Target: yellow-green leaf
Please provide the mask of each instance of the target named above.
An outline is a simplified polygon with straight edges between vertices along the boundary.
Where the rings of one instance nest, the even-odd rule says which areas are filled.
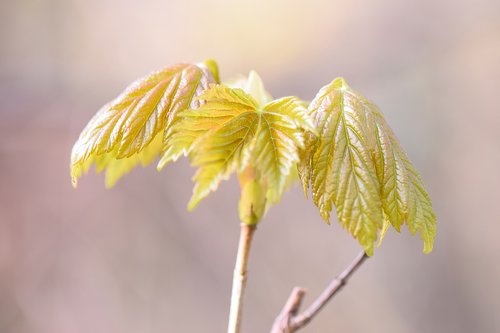
[[[161,150],[160,140],[156,140],[154,147],[141,155],[142,151],[159,135],[166,138],[170,137],[172,124],[176,122],[178,113],[190,107],[196,107],[201,103],[194,98],[206,89],[210,83],[215,81],[214,75],[218,75],[214,61],[204,64],[179,64],[154,72],[130,85],[125,91],[114,100],[101,108],[88,124],[73,147],[71,162],[71,176],[75,186],[79,177],[86,172],[93,163],[100,165],[101,169],[108,168],[111,175],[108,185],[114,183],[123,173],[127,172],[138,163],[148,163],[156,157]]]
[[[340,221],[360,243],[368,254],[373,254],[373,245],[379,233],[382,239],[391,223],[398,232],[401,225],[405,222],[412,234],[419,230],[424,241],[424,252],[430,252],[436,230],[436,220],[429,197],[424,188],[423,182],[390,128],[377,108],[363,97],[351,90],[343,79],[339,78],[322,88],[309,107],[319,132],[318,138],[309,135],[306,141],[307,148],[302,152],[301,161],[298,169],[305,193],[311,184],[313,200],[318,207],[323,218],[328,221],[334,204]]]
[[[411,233],[415,234],[418,230],[424,243],[424,252],[428,253],[432,250],[436,229],[436,217],[429,197],[424,187],[422,179],[402,148],[392,130],[383,117],[373,105],[366,103],[367,108],[373,111],[377,140],[374,156],[381,188],[383,208],[387,218],[395,229],[399,231],[402,224],[406,223]]]
[[[212,108],[209,112],[215,117],[217,112],[221,112],[225,115],[228,115],[227,111],[231,112],[232,107],[229,103],[237,103],[235,110],[237,110],[241,103],[248,104],[252,109],[256,109],[260,105],[264,105],[272,100],[271,95],[265,89],[262,81],[260,77],[255,71],[251,71],[248,76],[240,76],[234,79],[225,82],[223,86],[231,88],[234,90],[227,90],[220,88],[213,89],[210,94],[205,94],[199,99],[211,99]],[[175,161],[180,157],[188,154],[194,141],[206,130],[204,123],[198,124],[198,120],[193,117],[193,121],[187,122],[175,128],[179,135],[169,137],[166,146],[168,146],[162,157],[157,167],[159,171],[169,163]],[[215,100],[225,101],[226,105],[217,104]],[[239,91],[243,91],[246,95],[239,94]],[[253,100],[246,100],[250,96]]]
[[[209,100],[210,102],[197,109],[193,109],[183,114],[182,120],[173,127],[172,134],[168,141],[168,147],[161,159],[158,165],[158,169],[160,170],[171,161],[176,161],[180,156],[188,154],[196,140],[200,140],[207,131],[215,129],[242,113],[255,111],[258,106],[256,101],[249,95],[240,89],[228,89],[222,85],[215,85],[197,98],[202,101]]]
[[[265,211],[266,202],[276,203],[280,199],[288,183],[289,178],[294,176],[293,168],[298,159],[298,148],[304,146],[303,128],[314,130],[314,126],[300,100],[288,97],[262,105],[253,96],[238,88],[231,88],[221,85],[215,85],[198,98],[205,102],[198,108],[184,112],[182,118],[174,127],[172,138],[172,157],[188,152],[193,165],[199,167],[193,179],[196,183],[189,208],[193,208],[212,191],[216,190],[221,180],[228,178],[233,172],[237,172],[241,182],[245,184],[244,195],[244,207],[240,204],[240,215],[249,217],[247,223],[257,223]],[[253,192],[258,190],[259,194],[258,202]],[[260,193],[264,193],[266,200],[262,200]],[[250,173],[251,179],[246,178]]]
[[[340,223],[357,239],[370,255],[373,251],[373,245],[377,237],[377,230],[382,227],[383,219],[378,180],[370,149],[370,134],[366,124],[366,117],[355,96],[350,90],[343,79],[337,79],[322,89],[310,105],[310,110],[315,120],[319,135],[314,147],[310,152],[312,195],[313,201],[318,207],[323,218],[328,221],[334,203]]]
[[[287,179],[294,174],[291,170],[294,169],[296,164],[299,160],[299,149],[304,148],[304,130],[315,131],[315,127],[306,109],[302,105],[300,100],[294,97],[286,97],[271,102],[266,105],[260,113],[259,131],[256,135],[253,151],[253,165],[257,173],[267,184],[268,190],[267,197],[271,203],[276,203],[280,200],[283,193],[287,186]]]
[[[238,169],[247,162],[245,158],[245,149],[252,140],[257,130],[259,116],[254,112],[244,112],[211,131],[205,139],[200,141],[191,155],[193,165],[199,167],[193,179],[196,183],[191,200],[189,204],[190,209],[194,208],[198,203],[212,191],[216,190],[221,180],[228,179],[231,173]]]
[[[163,144],[161,135],[157,135],[150,144],[138,153],[126,158],[118,159],[114,158],[112,154],[105,154],[105,158],[96,159],[96,173],[105,170],[105,182],[106,188],[112,188],[121,177],[129,172],[138,165],[145,167],[155,160],[162,149]]]

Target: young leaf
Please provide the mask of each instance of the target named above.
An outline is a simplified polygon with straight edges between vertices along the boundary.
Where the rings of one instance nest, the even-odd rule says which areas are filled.
[[[309,107],[319,132],[318,138],[308,137],[307,146],[298,169],[305,193],[311,184],[313,200],[318,207],[323,218],[328,222],[333,203],[336,208],[339,220],[360,243],[370,256],[373,252],[373,245],[380,230],[382,236],[387,230],[386,218],[398,231],[402,223],[406,222],[412,234],[419,230],[424,241],[424,252],[430,252],[435,232],[435,218],[430,200],[424,189],[422,180],[402,149],[393,133],[376,107],[361,96],[352,91],[343,79],[339,78],[322,88]]]
[[[205,91],[203,95],[198,98],[200,100],[210,100],[210,105],[205,105],[201,108],[196,109],[184,114],[182,120],[173,127],[172,134],[168,141],[168,148],[163,155],[158,165],[159,170],[172,161],[176,161],[180,156],[187,155],[190,151],[194,142],[213,128],[221,125],[244,112],[253,111],[258,107],[257,102],[249,95],[240,89],[226,89],[221,85]]]
[[[243,90],[252,96],[256,101],[260,105],[264,105],[272,100],[273,98],[265,88],[262,80],[256,72],[252,70],[249,74],[248,77],[244,76],[240,76],[235,79],[229,80],[223,83],[227,86],[231,88],[239,88]]]
[[[422,179],[402,148],[392,130],[373,104],[364,104],[373,112],[376,132],[378,138],[374,156],[378,177],[381,185],[382,201],[385,214],[394,228],[399,231],[402,224],[406,223],[412,235],[419,231],[424,244],[424,253],[432,252],[433,243],[436,232],[436,217],[429,197],[424,187]]]
[[[96,172],[99,173],[106,169],[105,180],[105,184],[106,188],[112,188],[121,177],[129,172],[138,165],[140,165],[144,167],[148,165],[157,157],[161,150],[163,145],[162,135],[157,135],[150,144],[146,146],[138,153],[126,158],[118,159],[114,158],[112,154],[106,154],[101,158],[96,160]]]
[[[260,122],[260,130],[255,140],[253,167],[255,168],[257,175],[261,176],[267,182],[268,188],[268,192],[267,196],[271,203],[277,203],[281,198],[287,184],[287,180],[292,173],[291,171],[299,160],[299,149],[305,148],[304,143],[304,131],[316,132],[315,126],[307,111],[303,106],[301,101],[295,97],[285,97],[268,103],[262,110]]]
[[[152,161],[162,150],[161,140],[157,136],[169,138],[171,131],[171,127],[176,121],[179,113],[190,107],[196,107],[200,102],[193,99],[206,89],[211,82],[215,82],[214,77],[218,77],[217,68],[214,61],[209,61],[205,64],[178,64],[153,73],[136,81],[114,100],[101,108],[88,124],[73,147],[71,161],[71,176],[75,187],[78,178],[89,169],[94,162],[101,169],[107,169],[108,185],[112,185],[122,175],[140,163],[144,164]],[[144,149],[149,146],[156,139],[155,144],[143,154]]]
[[[177,132],[180,134],[175,137],[171,136],[168,146],[169,147],[164,153],[157,167],[159,171],[169,163],[175,161],[182,156],[187,156],[195,139],[206,130],[203,126],[199,127],[196,123],[190,123],[189,125],[182,127],[182,125],[177,127]],[[250,102],[251,104],[254,102],[258,104],[263,105],[272,100],[272,96],[265,90],[262,80],[255,71],[251,71],[248,76],[249,77],[241,75],[234,79],[230,79],[224,83],[225,86],[231,88],[238,88],[251,96],[255,100]],[[227,96],[228,100],[232,100],[232,96]],[[223,105],[219,110],[224,110]],[[220,91],[219,93],[224,93]]]
[[[171,145],[188,152],[193,165],[199,167],[194,177],[195,186],[189,208],[193,208],[212,191],[216,190],[221,180],[228,178],[232,172],[237,172],[243,185],[250,184],[243,191],[245,200],[256,197],[246,192],[259,190],[270,203],[278,202],[287,185],[287,178],[293,176],[292,169],[298,159],[298,148],[304,145],[302,128],[314,130],[314,127],[299,99],[287,97],[261,105],[249,94],[238,88],[231,88],[221,85],[215,85],[198,98],[206,103],[195,109],[185,112],[181,120],[175,125]],[[246,207],[239,210],[245,210],[250,205],[255,216],[244,223],[257,223],[265,212],[264,203],[260,198],[258,202],[248,202]],[[244,179],[250,174],[253,179]],[[247,213],[242,215],[251,216]]]
[[[382,227],[382,210],[377,175],[371,156],[369,145],[370,140],[364,112],[356,103],[354,96],[349,92],[344,79],[337,79],[322,89],[310,105],[310,111],[315,120],[319,134],[318,138],[310,152],[309,159],[313,202],[317,205],[324,220],[328,222],[333,203],[336,207],[339,220],[361,244],[370,255],[373,251],[373,244],[377,237],[377,230]]]

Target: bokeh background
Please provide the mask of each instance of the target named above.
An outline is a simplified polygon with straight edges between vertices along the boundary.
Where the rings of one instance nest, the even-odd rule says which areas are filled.
[[[294,94],[310,100],[320,88],[339,75],[380,106],[424,179],[435,207],[439,225],[434,253],[424,256],[421,241],[404,231],[400,236],[393,232],[349,284],[303,332],[500,332],[500,217],[500,114],[499,103],[500,71],[500,4],[499,0],[456,1],[403,1],[387,0],[355,1],[229,0],[197,1],[67,0],[1,0],[0,5],[0,333],[88,333],[225,332],[232,274],[239,229],[237,211],[238,186],[233,178],[190,214],[184,209],[191,193],[193,170],[185,160],[157,173],[154,167],[136,169],[111,190],[104,190],[102,174],[83,177],[77,190],[71,188],[68,165],[72,145],[93,113],[133,80],[153,70],[182,61],[200,61],[211,56],[219,61],[223,79],[257,69],[274,97]],[[244,332],[267,332],[294,285],[308,287],[307,305],[361,249],[338,224],[324,225],[312,203],[295,187],[270,211],[257,232],[250,262],[250,274],[243,326]]]

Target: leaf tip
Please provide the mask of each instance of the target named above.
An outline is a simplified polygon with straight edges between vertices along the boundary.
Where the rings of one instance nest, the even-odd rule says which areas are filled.
[[[75,189],[78,187],[78,180],[82,174],[83,171],[80,163],[75,163],[72,158],[72,161],[70,165],[70,174],[72,187]]]
[[[435,231],[430,236],[430,237],[424,239],[424,245],[423,252],[424,254],[428,254],[432,252],[434,243]]]
[[[325,223],[328,225],[330,225],[330,212],[329,210],[324,208],[320,208],[320,215]],[[313,195],[314,196],[314,192]],[[314,197],[313,198],[314,201]]]
[[[304,185],[305,184],[302,184],[302,188],[304,196],[306,199],[307,201],[309,198],[309,187]]]
[[[213,59],[208,59],[203,62],[203,64],[204,66],[208,68],[208,69],[212,75],[215,81],[215,82],[219,84],[220,82],[219,70],[217,62]]]
[[[334,88],[342,90],[350,90],[350,88],[346,81],[343,77],[338,77],[333,80],[331,84]]]
[[[199,204],[200,200],[199,198],[193,196],[190,200],[187,206],[187,210],[190,212],[194,210],[198,204]]]
[[[332,225],[331,224],[329,217],[326,217],[322,216],[323,221],[328,225]]]
[[[387,217],[384,219],[384,223],[382,229],[381,228],[379,239],[376,246],[378,249],[382,243],[385,237],[387,232],[389,229],[391,225],[391,224]]]
[[[159,173],[170,161],[170,160],[167,155],[164,155],[160,160],[157,165],[156,168]]]
[[[114,177],[110,176],[109,172],[107,172],[105,178],[105,188],[107,189],[111,189],[115,185],[118,180],[118,177]]]
[[[198,189],[200,188],[199,184],[196,184],[189,202],[187,206],[187,210],[190,212],[194,210],[196,207],[201,201],[201,200],[205,198],[208,193],[204,193]]]

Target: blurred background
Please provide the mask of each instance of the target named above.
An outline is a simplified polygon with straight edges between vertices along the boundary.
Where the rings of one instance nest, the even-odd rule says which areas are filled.
[[[92,333],[225,332],[232,274],[239,231],[237,212],[238,185],[233,178],[190,214],[184,210],[191,194],[193,170],[184,159],[159,173],[152,167],[136,169],[110,190],[105,190],[103,176],[91,174],[81,179],[78,190],[72,190],[69,174],[70,151],[81,130],[101,105],[115,97],[127,84],[153,70],[182,61],[200,61],[210,57],[218,60],[223,80],[255,68],[275,97],[294,95],[311,100],[319,89],[338,75],[380,106],[425,180],[438,217],[438,233],[433,254],[423,255],[421,241],[405,232],[389,234],[384,243],[343,290],[303,332],[500,332],[500,241],[500,178],[499,174],[500,152],[500,2],[496,0],[460,1],[381,1],[201,0],[193,1],[71,0],[1,0],[0,5],[0,333]],[[271,209],[257,232],[250,260],[250,273],[243,325],[244,332],[267,332],[294,285],[308,288],[306,305],[356,256],[361,247],[336,223],[328,227],[297,186],[286,194],[281,204]]]

